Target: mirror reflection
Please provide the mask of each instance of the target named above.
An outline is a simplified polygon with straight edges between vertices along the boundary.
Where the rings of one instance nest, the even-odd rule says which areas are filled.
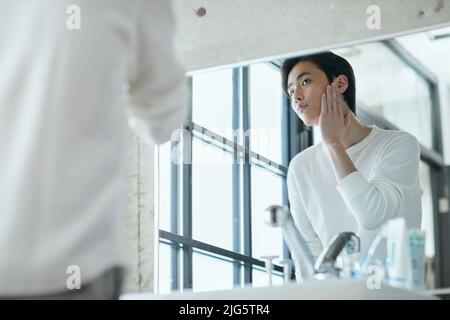
[[[361,266],[377,236],[383,236],[372,257],[375,264],[386,268],[395,243],[390,242],[400,229],[406,234],[413,229],[423,231],[425,272],[423,283],[425,289],[435,288],[443,280],[441,237],[438,228],[440,223],[439,204],[445,196],[445,142],[442,138],[448,129],[444,120],[448,113],[449,104],[450,60],[446,58],[450,37],[447,28],[388,40],[341,48],[290,61],[270,61],[237,68],[196,74],[189,79],[191,115],[189,122],[191,130],[179,140],[159,147],[159,164],[161,205],[176,202],[179,206],[160,206],[160,250],[159,263],[177,271],[160,273],[160,294],[181,288],[179,278],[183,271],[183,253],[173,235],[184,235],[183,228],[187,225],[191,227],[191,238],[196,241],[192,259],[193,291],[201,291],[241,286],[250,283],[257,287],[266,283],[263,273],[267,273],[263,256],[278,256],[271,271],[273,283],[283,283],[283,261],[293,258],[289,247],[283,240],[282,229],[269,227],[264,219],[264,210],[273,204],[289,207],[297,229],[306,241],[316,259],[340,232],[353,231],[361,241],[360,251],[354,261]],[[404,217],[404,229],[397,223],[387,224],[392,218]],[[391,277],[408,277],[391,266]],[[299,277],[301,267],[296,265],[296,271],[290,275],[292,280]],[[346,71],[347,62],[354,74],[354,82]],[[178,153],[181,145],[191,152]],[[189,165],[182,166],[170,159],[176,159]],[[354,85],[354,98],[348,92]],[[221,285],[213,280],[221,277]]]

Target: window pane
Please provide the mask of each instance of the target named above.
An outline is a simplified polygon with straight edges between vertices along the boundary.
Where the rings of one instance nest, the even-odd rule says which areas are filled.
[[[269,286],[269,277],[267,271],[264,269],[262,269],[255,267],[253,269],[252,280],[253,278],[252,285],[254,287],[260,287]],[[272,285],[282,285],[283,283],[283,276],[277,272],[272,272]]]
[[[171,198],[175,196],[171,194],[171,159],[170,154],[171,141],[159,146],[159,181],[156,183],[159,183],[159,229],[170,231],[171,211],[171,203],[176,200]]]
[[[438,41],[434,41],[430,39],[431,35],[435,36],[439,34],[441,35],[449,33],[450,29],[449,27],[445,27],[429,31],[412,34],[396,38],[397,41],[414,56],[427,68],[437,75],[439,77],[446,77],[446,75],[450,69],[450,59],[448,59],[448,48],[450,44],[450,38],[444,39],[442,38]]]
[[[315,145],[323,141],[320,129],[320,127],[316,126],[314,126],[313,129],[313,144]]]
[[[354,70],[356,81],[356,88],[357,108],[362,107],[381,115],[401,129],[410,132],[424,145],[432,149],[431,106],[430,94],[427,82],[423,79],[390,50],[380,43],[372,43],[353,47],[335,50],[336,53],[348,59]]]
[[[419,169],[420,171],[420,180],[424,193],[422,197],[422,228],[426,233],[425,254],[426,252],[427,257],[434,257],[435,253],[434,238],[434,219],[433,210],[432,193],[430,177],[430,166],[421,160]]]
[[[232,69],[193,76],[193,109],[192,116],[194,122],[212,131],[232,140]]]
[[[158,270],[158,275],[157,275],[159,283],[158,284],[159,288],[157,289],[159,290],[158,294],[167,294],[171,292],[172,282],[176,280],[172,278],[172,250],[175,250],[175,247],[166,243],[161,242],[159,243]]]
[[[282,116],[282,101],[281,78],[279,71],[267,64],[257,64],[250,67],[250,117],[251,121],[250,142],[251,150],[260,154],[279,164],[282,164],[281,138],[282,138],[281,128]]]
[[[207,255],[203,254],[196,250],[193,254],[193,292],[203,291],[233,289],[233,263]]]
[[[265,222],[265,209],[271,205],[277,204],[282,206],[282,187],[283,179],[277,175],[252,164],[251,171],[251,189],[252,225],[252,256],[258,259],[262,256],[277,255],[282,259],[283,247],[282,236],[281,229],[268,226]]]
[[[192,150],[192,198],[193,220],[193,238],[197,240],[205,242],[231,250],[233,249],[232,236],[232,160],[231,155],[212,145],[208,145],[194,138]]]

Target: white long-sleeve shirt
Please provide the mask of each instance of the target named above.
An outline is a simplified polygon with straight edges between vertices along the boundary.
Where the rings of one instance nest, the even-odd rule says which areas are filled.
[[[307,242],[314,256],[318,256],[323,248],[329,245],[335,235],[341,232],[352,231],[360,237],[361,245],[360,259],[364,257],[383,223],[394,217],[405,217],[407,228],[420,228],[421,220],[421,201],[422,191],[419,180],[420,147],[415,137],[405,132],[381,129],[371,125],[372,131],[361,141],[345,150],[358,170],[346,176],[338,183],[328,151],[323,143],[318,143],[295,156],[290,163],[287,177],[288,191],[291,211],[296,225]],[[374,258],[384,259],[386,249],[380,245]]]
[[[71,274],[66,273],[70,265],[79,266],[81,273],[81,283],[89,282],[110,267],[127,264],[122,237],[127,159],[126,148],[127,114],[133,125],[146,129],[153,141],[160,143],[169,140],[172,131],[181,125],[186,113],[184,71],[174,57],[172,37],[175,28],[169,0],[1,0],[0,5],[0,296],[43,294],[66,290],[66,281]]]

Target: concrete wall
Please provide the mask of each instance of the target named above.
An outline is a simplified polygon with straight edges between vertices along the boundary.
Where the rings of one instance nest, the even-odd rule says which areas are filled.
[[[225,65],[240,65],[272,58],[280,58],[297,54],[339,47],[350,44],[383,39],[398,35],[431,28],[450,23],[450,0],[341,0],[335,1],[321,0],[172,0],[178,25],[176,41],[178,54],[190,72]],[[371,10],[367,13],[368,8],[375,5],[379,8],[380,29],[369,29],[368,25],[376,27],[373,20],[375,11]],[[202,16],[197,15],[198,9],[204,7],[207,13]]]
[[[128,138],[128,160],[129,168],[127,178],[127,204],[125,217],[126,225],[126,233],[128,237],[128,243],[127,243],[130,265],[124,287],[125,292],[153,291],[154,257],[154,199],[153,195],[154,187],[154,165],[153,146],[148,145],[141,141],[134,133],[130,132]]]

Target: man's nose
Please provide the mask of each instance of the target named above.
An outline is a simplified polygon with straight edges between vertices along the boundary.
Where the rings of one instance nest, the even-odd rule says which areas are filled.
[[[303,100],[304,98],[302,92],[299,90],[295,90],[294,94],[294,98],[295,102],[298,102]]]

